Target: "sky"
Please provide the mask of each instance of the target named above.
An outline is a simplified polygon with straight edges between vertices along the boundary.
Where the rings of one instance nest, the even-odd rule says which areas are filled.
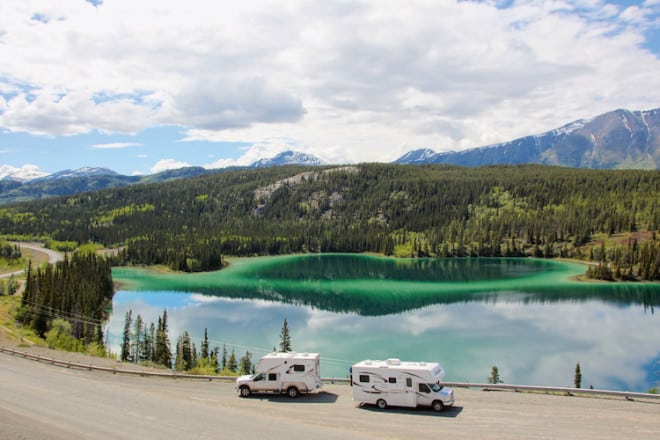
[[[457,151],[505,141],[553,129],[578,119],[590,118],[615,109],[648,110],[660,107],[660,0],[615,1],[611,0],[324,0],[208,0],[65,0],[59,1],[9,0],[0,2],[0,172],[49,173],[88,166],[108,168],[125,175],[146,174],[186,166],[213,168],[247,164],[289,149],[312,154],[329,163],[391,162],[411,150]]]

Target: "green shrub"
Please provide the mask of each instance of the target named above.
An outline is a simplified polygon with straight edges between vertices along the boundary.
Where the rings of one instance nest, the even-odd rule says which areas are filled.
[[[73,352],[84,352],[84,346],[82,342],[72,336],[71,324],[67,321],[62,319],[56,319],[52,322],[51,329],[46,332],[45,336],[48,347],[52,349],[56,349]]]

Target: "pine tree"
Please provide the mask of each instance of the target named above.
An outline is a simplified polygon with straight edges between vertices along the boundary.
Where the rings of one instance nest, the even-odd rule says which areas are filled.
[[[575,369],[574,382],[575,388],[581,388],[581,386],[582,376],[579,361],[576,365]]]
[[[236,358],[234,349],[232,349],[232,351],[229,357],[227,364],[227,368],[232,372],[236,372],[238,371],[238,367],[237,360]]]
[[[215,370],[219,369],[218,368],[219,351],[219,347],[215,346],[213,350],[210,358],[210,362],[214,369]]]
[[[492,366],[491,374],[488,379],[488,383],[491,384],[496,384],[503,383],[499,375],[499,371],[497,366]]]
[[[280,352],[287,352],[292,351],[291,340],[287,320],[285,317],[283,324],[280,335]]]
[[[145,337],[145,360],[149,360],[153,362],[154,361],[155,343],[155,337],[156,333],[155,326],[153,322],[151,322],[147,333]]]
[[[176,371],[183,371],[185,370],[183,358],[183,346],[182,337],[179,337],[176,346],[175,362],[174,367]]]
[[[161,318],[159,316],[156,338],[154,361],[155,363],[163,365],[169,368],[172,368],[172,359],[171,348],[168,334],[167,315],[167,310],[165,309]]]
[[[129,310],[126,314],[122,341],[121,348],[120,360],[126,362],[132,361],[131,356],[131,337],[132,315],[132,310]]]
[[[247,350],[245,354],[240,360],[240,372],[243,374],[250,374],[252,370],[252,360],[251,362],[252,354],[248,351]]]
[[[205,328],[204,337],[202,344],[200,357],[204,359],[208,359],[209,357],[209,345],[208,334],[208,330],[209,329]]]
[[[227,351],[226,346],[227,345],[223,344],[223,350],[221,362],[221,368],[223,371],[226,367],[227,368],[228,359],[228,355]]]
[[[144,360],[145,342],[145,332],[144,323],[140,314],[138,314],[135,320],[134,325],[132,349],[133,351],[133,362],[138,363]]]

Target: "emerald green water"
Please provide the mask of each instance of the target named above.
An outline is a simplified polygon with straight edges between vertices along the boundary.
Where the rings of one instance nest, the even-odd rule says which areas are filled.
[[[493,364],[498,366],[502,379],[507,383],[572,386],[575,363],[580,362],[584,387],[645,391],[660,383],[660,321],[653,311],[660,301],[660,284],[608,284],[575,282],[570,278],[586,271],[583,265],[532,259],[395,259],[359,255],[325,254],[243,259],[218,272],[199,274],[162,274],[134,268],[114,268],[112,277],[123,285],[114,298],[112,315],[106,333],[113,351],[118,352],[125,314],[130,308],[147,322],[154,322],[167,307],[172,343],[186,330],[199,341],[207,327],[211,344],[235,349],[240,357],[248,350],[258,358],[279,343],[279,333],[284,317],[289,322],[294,350],[321,352],[323,377],[345,377],[351,364],[365,358],[378,359],[396,357],[406,360],[441,361],[447,372],[447,380],[485,382]]]

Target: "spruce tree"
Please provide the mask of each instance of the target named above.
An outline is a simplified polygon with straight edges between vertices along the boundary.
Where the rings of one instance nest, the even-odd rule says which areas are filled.
[[[171,368],[172,366],[172,359],[171,348],[168,334],[167,315],[167,310],[165,309],[161,318],[159,317],[156,337],[156,341],[154,361],[156,363]]]
[[[209,345],[208,334],[208,330],[209,329],[205,328],[204,337],[202,344],[200,357],[204,359],[208,359],[209,357]]]
[[[575,388],[581,388],[581,386],[582,376],[579,362],[578,362],[575,367],[574,384]]]
[[[292,351],[291,342],[287,320],[285,317],[283,324],[280,335],[280,352],[287,352]]]
[[[131,362],[131,337],[132,315],[132,310],[129,310],[126,314],[122,341],[121,348],[120,360],[124,362]]]
[[[138,314],[135,320],[134,325],[132,349],[133,351],[133,362],[138,363],[143,360],[145,360],[144,356],[145,346],[145,330],[144,323],[140,314]]]
[[[247,350],[245,354],[240,360],[240,372],[243,374],[250,374],[252,370],[252,354],[248,351]]]
[[[498,367],[496,366],[492,366],[491,374],[488,379],[488,383],[491,384],[497,384],[502,383],[502,380],[500,379]]]
[[[228,359],[228,355],[227,351],[226,346],[227,345],[223,344],[223,349],[221,361],[221,368],[223,371],[226,367],[227,368]]]
[[[227,367],[229,371],[234,372],[234,373],[238,371],[238,365],[234,349],[232,349],[232,351],[230,355],[227,363]]]

